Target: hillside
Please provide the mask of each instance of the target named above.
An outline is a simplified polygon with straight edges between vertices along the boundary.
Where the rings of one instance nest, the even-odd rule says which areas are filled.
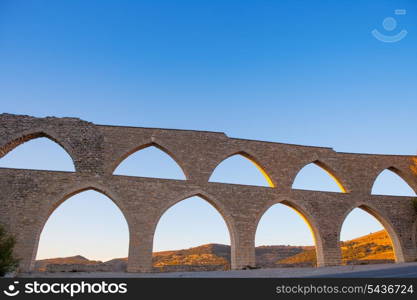
[[[361,260],[389,260],[394,261],[395,259],[393,250],[391,244],[390,238],[385,230],[382,230],[377,232],[348,241],[342,243],[342,258],[344,261]]]
[[[156,270],[175,270],[175,266],[188,266],[188,270],[196,269],[200,266],[209,266],[220,269],[226,269],[230,267],[230,246],[219,244],[207,244],[187,249],[157,252],[153,252],[153,265]],[[394,262],[394,256],[389,237],[386,232],[383,230],[342,243],[342,256],[344,263],[361,263],[384,262]],[[280,245],[276,246],[261,246],[255,248],[257,267],[266,268],[288,266],[302,266],[304,267],[316,265],[316,255],[314,246],[295,246]],[[36,262],[36,270],[45,271],[48,264],[61,264],[90,265],[105,266],[115,271],[122,271],[126,269],[127,262],[127,258],[119,258],[110,260],[103,263],[100,261],[92,261],[80,256],[74,256],[65,258],[57,258],[42,260]]]
[[[365,263],[394,262],[395,258],[389,237],[385,230],[381,230],[349,241],[342,242],[341,246],[342,252],[342,259],[344,264]],[[316,265],[316,254],[314,248],[287,258],[277,261],[277,265]]]
[[[277,246],[260,246],[255,248],[256,262],[257,266],[262,268],[275,267],[277,266],[276,262],[283,259],[297,255],[314,248],[313,246],[296,246],[281,245]]]
[[[230,260],[230,246],[226,245],[218,244],[207,244],[204,245],[187,249],[171,251],[155,252],[153,254],[153,266],[159,267],[169,265],[228,265]]]

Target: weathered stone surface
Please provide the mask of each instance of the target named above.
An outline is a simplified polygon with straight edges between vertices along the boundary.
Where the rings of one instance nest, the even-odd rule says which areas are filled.
[[[416,236],[417,218],[411,197],[385,196],[371,195],[372,185],[379,173],[388,168],[398,174],[417,192],[417,176],[412,172],[413,156],[339,153],[329,148],[313,147],[229,138],[224,133],[97,125],[74,118],[39,118],[18,115],[2,114],[0,118],[0,158],[20,144],[37,137],[47,137],[61,145],[73,159],[76,172],[62,172],[0,168],[0,220],[17,238],[16,255],[21,258],[20,270],[28,272],[33,269],[40,234],[47,219],[57,206],[74,194],[90,189],[102,192],[114,201],[126,218],[130,233],[128,272],[152,271],[152,252],[154,232],[159,219],[166,210],[176,203],[191,196],[199,195],[213,205],[224,218],[229,230],[231,241],[232,269],[238,269],[255,265],[255,253],[254,242],[257,225],[264,212],[275,203],[283,203],[297,210],[306,219],[314,235],[319,266],[336,265],[340,263],[340,253],[339,240],[341,227],[345,218],[352,209],[360,207],[371,213],[384,225],[392,240],[397,262],[412,261],[417,258]],[[149,145],[154,145],[171,155],[183,169],[187,181],[112,175],[113,171],[122,160],[132,153]],[[252,160],[268,174],[273,187],[262,187],[208,182],[210,175],[219,163],[234,154],[241,154]],[[297,190],[290,188],[300,168],[314,161],[333,175],[339,181],[346,193],[337,193]]]

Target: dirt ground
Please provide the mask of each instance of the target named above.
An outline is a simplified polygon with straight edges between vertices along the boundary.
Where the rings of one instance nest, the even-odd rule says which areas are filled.
[[[284,268],[266,269],[244,270],[222,271],[198,272],[183,272],[161,273],[130,273],[122,272],[118,273],[114,272],[64,272],[54,273],[38,272],[19,274],[16,277],[31,277],[54,278],[62,277],[71,278],[127,278],[131,277],[164,278],[175,278],[179,277],[190,278],[206,278],[210,277],[215,278],[283,278],[309,277],[324,276],[328,274],[343,273],[366,271],[372,271],[394,269],[401,267],[417,267],[417,262],[411,263],[391,264],[356,265],[348,266],[340,266],[316,268]],[[11,273],[9,277],[13,275]]]

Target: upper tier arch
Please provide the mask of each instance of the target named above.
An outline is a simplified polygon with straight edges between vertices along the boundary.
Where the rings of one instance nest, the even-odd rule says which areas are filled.
[[[416,196],[417,192],[416,187],[416,182],[407,173],[396,167],[390,166],[380,171],[374,180],[371,189],[371,194],[380,194],[379,192],[375,192],[374,188],[380,178],[380,177],[384,172],[389,171],[396,176],[403,182],[406,187],[410,189],[409,195],[405,195],[408,196]],[[398,193],[394,192],[388,194],[391,195],[395,195]],[[383,193],[381,194],[385,194],[387,193]]]
[[[321,160],[317,159],[306,164],[300,168],[299,168],[297,173],[296,175],[292,181],[292,187],[296,181],[297,178],[300,174],[304,168],[312,164],[322,169],[336,184],[342,193],[346,193],[348,192],[347,183],[345,183],[345,179],[344,181],[341,176],[337,175],[337,172],[327,164]]]
[[[72,155],[72,150],[68,144],[59,142],[52,134],[50,134],[40,131],[41,132],[36,132],[24,135],[21,136],[11,141],[2,147],[0,149],[0,159],[7,156],[8,154],[13,152],[17,148],[28,142],[30,142],[39,139],[45,139],[51,142],[63,150],[63,151],[67,156],[67,158],[71,161],[72,167],[65,171],[73,171],[76,169],[75,166],[74,158]],[[56,168],[52,168],[49,170],[57,170]],[[31,169],[25,167],[23,169]],[[40,169],[45,169],[43,168],[37,168]]]
[[[17,147],[31,140],[39,138],[46,138],[54,142],[63,148],[71,158],[74,163],[73,150],[70,145],[56,137],[55,133],[50,132],[46,132],[43,130],[40,131],[37,131],[17,134],[13,137],[6,143],[0,147],[0,158],[4,156],[13,150]]]
[[[275,187],[275,184],[272,179],[268,174],[264,167],[262,166],[254,156],[245,151],[238,151],[231,154],[230,154],[226,157],[219,163],[217,165],[212,172],[209,181],[212,181],[212,178],[217,169],[222,165],[222,163],[233,157],[241,157],[246,159],[255,166],[260,173],[262,175],[266,182],[269,187]]]
[[[166,148],[155,142],[151,142],[137,147],[137,148],[133,149],[127,153],[117,160],[118,163],[113,172],[114,175],[124,175],[122,174],[116,173],[118,169],[126,160],[134,155],[139,152],[146,149],[150,149],[154,148],[154,150],[160,151],[165,154],[174,162],[175,166],[179,168],[180,169],[182,173],[181,175],[176,174],[178,175],[175,177],[183,177],[180,175],[186,176],[185,170],[182,167],[177,158],[175,158],[174,154]],[[156,176],[157,179],[158,178],[162,178],[162,176]],[[175,178],[178,179],[184,179],[182,178]],[[166,163],[170,163],[169,161]]]

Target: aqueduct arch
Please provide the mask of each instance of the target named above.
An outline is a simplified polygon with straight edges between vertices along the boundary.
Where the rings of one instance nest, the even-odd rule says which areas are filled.
[[[372,186],[371,187],[370,193],[372,193],[372,188],[379,176],[380,175],[385,171],[390,171],[396,175],[407,185],[408,185],[411,190],[417,195],[417,183],[414,177],[410,177],[410,174],[407,172],[405,172],[399,168],[391,166],[388,167],[380,169],[378,173],[377,173]]]
[[[274,183],[269,175],[269,173],[263,165],[259,162],[251,155],[248,153],[244,151],[239,151],[231,154],[224,158],[215,166],[211,172],[209,181],[211,181],[212,177],[219,166],[230,158],[235,157],[241,157],[249,162],[253,164],[253,165],[260,173],[265,180],[269,187],[276,187],[276,184]]]
[[[152,142],[141,145],[130,150],[122,156],[117,158],[112,165],[111,169],[111,173],[114,173],[117,168],[129,157],[137,152],[138,152],[147,148],[154,147],[158,149],[166,154],[172,159],[173,159],[183,173],[185,178],[187,178],[187,174],[183,167],[181,166],[180,162],[173,153],[159,143],[152,141]]]
[[[38,250],[40,236],[44,228],[46,223],[53,212],[63,203],[70,198],[86,191],[93,190],[106,196],[119,208],[127,223],[129,231],[131,237],[133,228],[132,224],[132,218],[117,195],[116,195],[108,189],[96,183],[91,184],[89,183],[83,183],[70,187],[63,192],[58,194],[56,198],[51,198],[49,202],[45,203],[44,207],[39,211],[37,221],[31,226],[35,233],[33,243],[31,243],[32,248],[31,250],[32,254],[30,257],[22,256],[21,264],[25,266],[29,265],[28,269],[33,269],[37,252]]]
[[[317,266],[319,267],[327,265],[325,259],[325,255],[323,251],[323,238],[322,240],[320,229],[318,225],[314,220],[314,218],[306,209],[302,207],[295,201],[291,199],[278,199],[270,203],[263,208],[260,212],[257,217],[256,224],[256,228],[258,228],[260,221],[262,217],[270,208],[276,204],[282,204],[294,210],[301,218],[307,226],[313,238],[315,249],[317,261]]]
[[[149,272],[152,267],[152,244],[156,224],[163,212],[174,203],[193,195],[202,195],[220,211],[228,226],[232,245],[232,269],[238,269],[255,264],[255,236],[257,222],[264,211],[274,203],[283,202],[298,210],[308,221],[313,230],[316,241],[318,264],[322,266],[340,264],[339,234],[341,225],[349,212],[358,205],[369,209],[385,226],[393,240],[398,261],[414,261],[417,257],[416,232],[417,215],[412,203],[413,197],[370,195],[373,183],[378,173],[387,168],[395,168],[413,189],[417,191],[417,175],[412,168],[417,160],[416,156],[339,153],[330,148],[304,146],[230,138],[223,133],[198,131],[97,125],[74,118],[38,118],[19,115],[1,114],[0,119],[0,157],[19,144],[42,133],[52,136],[54,140],[65,148],[73,159],[76,172],[68,172],[0,168],[0,221],[17,239],[15,250],[17,256],[21,258],[20,270],[29,272],[32,268],[40,232],[52,209],[71,195],[87,189],[95,189],[105,194],[117,204],[127,220],[130,232],[128,272]],[[184,171],[187,180],[179,180],[113,175],[113,171],[123,158],[144,146],[155,144],[167,149]],[[254,186],[209,182],[212,172],[221,161],[233,154],[248,153],[249,158],[261,166],[273,183],[273,187]],[[292,189],[292,183],[299,170],[310,162],[320,162],[345,186],[345,193],[322,192]]]
[[[236,253],[235,249],[236,247],[234,235],[235,235],[235,227],[233,218],[221,202],[205,192],[201,191],[192,191],[194,192],[184,194],[177,198],[171,199],[171,201],[168,201],[162,210],[160,210],[160,216],[159,214],[153,223],[153,228],[152,232],[155,233],[156,228],[162,217],[168,210],[177,204],[185,200],[196,196],[202,199],[211,205],[215,210],[219,214],[226,225],[231,245],[231,260],[232,262],[236,260],[235,253]],[[152,240],[155,238],[152,236]],[[153,242],[152,244],[152,250],[153,248]],[[149,252],[152,254],[152,251]]]
[[[304,167],[306,167],[309,165],[313,164],[320,168],[335,182],[339,189],[341,193],[346,193],[349,189],[347,188],[348,184],[344,182],[342,178],[338,175],[337,175],[336,171],[332,169],[329,165],[320,160],[315,160],[306,164],[300,168],[299,169],[294,177],[292,181],[293,181],[294,184],[296,178]]]
[[[376,219],[382,226],[386,231],[391,241],[393,249],[396,262],[405,262],[404,254],[403,252],[403,248],[401,244],[402,243],[397,233],[398,231],[394,228],[392,223],[389,218],[389,216],[381,211],[379,211],[374,207],[370,204],[360,203],[346,211],[342,221],[339,228],[339,240],[343,224],[348,215],[352,212],[353,209],[358,208],[362,209]]]

